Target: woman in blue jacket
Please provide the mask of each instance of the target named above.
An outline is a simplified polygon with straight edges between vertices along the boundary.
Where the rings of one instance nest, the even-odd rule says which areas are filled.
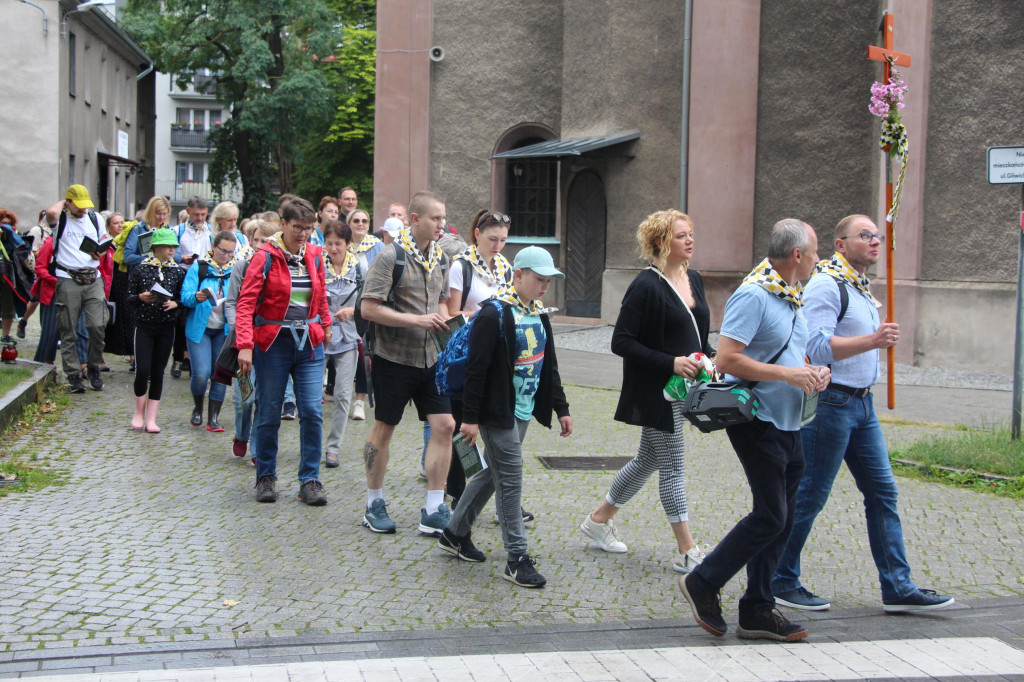
[[[235,262],[236,237],[232,231],[220,231],[214,238],[212,250],[194,262],[187,272],[182,291],[182,301],[190,310],[186,324],[185,333],[191,364],[191,390],[195,405],[189,423],[195,427],[202,426],[204,397],[210,383],[207,431],[223,433],[224,429],[219,423],[219,415],[226,391],[226,385],[210,381],[214,364],[230,328],[224,315],[224,301],[227,297],[232,269]]]

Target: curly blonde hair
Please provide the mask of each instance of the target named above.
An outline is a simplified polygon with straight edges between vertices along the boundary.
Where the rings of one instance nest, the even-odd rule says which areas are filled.
[[[676,209],[669,209],[656,212],[648,216],[638,227],[636,238],[639,244],[642,258],[659,269],[664,267],[667,256],[667,246],[672,237],[674,224],[678,220],[683,220],[693,231],[694,227],[692,219],[687,215]]]

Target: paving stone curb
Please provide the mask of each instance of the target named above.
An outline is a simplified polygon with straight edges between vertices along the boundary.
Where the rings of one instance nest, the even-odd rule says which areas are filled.
[[[38,400],[38,395],[49,385],[55,384],[57,375],[56,366],[24,360],[18,360],[18,366],[25,365],[34,368],[32,377],[23,381],[6,394],[0,397],[0,433],[20,416],[23,406],[27,404]]]

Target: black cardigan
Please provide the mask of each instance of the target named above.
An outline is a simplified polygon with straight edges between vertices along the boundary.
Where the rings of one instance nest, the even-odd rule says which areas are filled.
[[[624,296],[612,339],[612,351],[623,358],[623,381],[615,419],[629,424],[651,427],[670,433],[675,432],[670,401],[665,400],[661,392],[673,373],[675,357],[701,352],[711,356],[715,351],[707,343],[710,321],[710,315],[700,274],[691,269],[686,270],[696,305],[691,309],[697,322],[697,331],[675,289],[655,271],[647,268],[638,274],[628,288]]]
[[[135,307],[136,324],[143,327],[166,326],[175,324],[181,308],[181,291],[186,272],[176,264],[163,266],[164,280],[159,280],[159,270],[158,266],[141,264],[130,271],[129,278],[129,288],[128,303]],[[139,298],[139,294],[148,291],[158,280],[167,291],[172,293],[179,307],[169,311],[163,310],[161,302],[146,303]]]
[[[513,380],[515,341],[515,323],[508,305],[504,303],[501,318],[503,335],[499,330],[498,312],[492,305],[484,303],[474,318],[469,341],[469,355],[463,392],[463,423],[508,428],[515,426],[515,392]],[[541,370],[541,376],[534,403],[533,416],[545,427],[550,428],[552,410],[560,417],[569,416],[569,407],[559,377],[552,330],[547,314],[541,314],[540,319],[546,334],[545,354]]]

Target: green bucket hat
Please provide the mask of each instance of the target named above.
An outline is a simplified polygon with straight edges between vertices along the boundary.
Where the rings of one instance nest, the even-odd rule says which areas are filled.
[[[179,243],[176,236],[172,230],[165,228],[159,228],[154,231],[151,243],[151,247],[166,245],[178,247]]]

